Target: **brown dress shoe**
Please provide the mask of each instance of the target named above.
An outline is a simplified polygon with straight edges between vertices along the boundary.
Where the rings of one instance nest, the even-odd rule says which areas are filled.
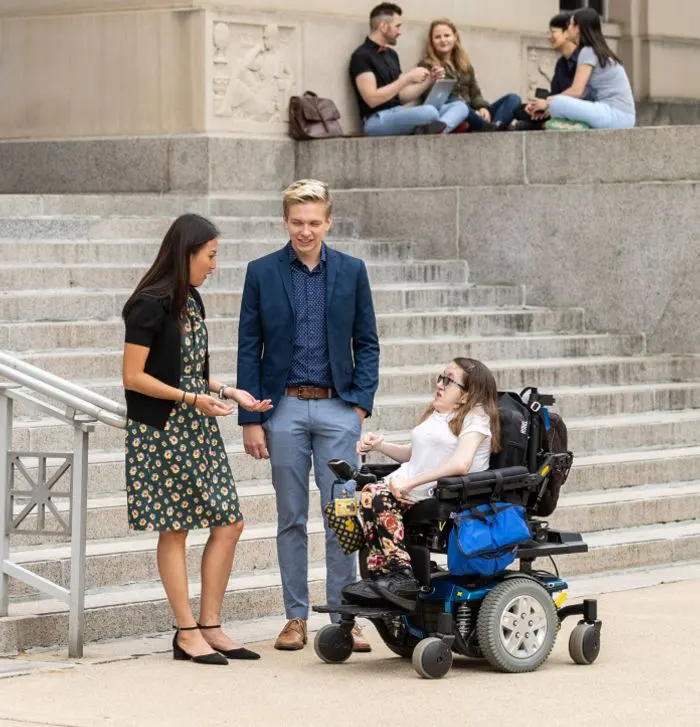
[[[352,629],[353,643],[353,652],[360,653],[368,653],[372,651],[371,645],[364,636],[362,629],[357,623]]]
[[[295,618],[288,621],[280,633],[273,647],[279,650],[300,650],[307,644],[307,623],[305,619]]]

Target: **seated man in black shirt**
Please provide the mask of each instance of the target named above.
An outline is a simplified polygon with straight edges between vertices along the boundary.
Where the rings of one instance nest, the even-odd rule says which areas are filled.
[[[349,69],[352,83],[355,90],[365,133],[372,136],[395,135],[418,133],[448,133],[462,122],[468,113],[464,103],[460,101],[444,103],[440,110],[431,105],[405,106],[401,105],[419,99],[444,73],[441,68],[431,71],[417,66],[403,75],[397,53],[393,49],[401,33],[402,8],[392,3],[381,3],[370,12],[370,33],[365,42],[352,53]]]

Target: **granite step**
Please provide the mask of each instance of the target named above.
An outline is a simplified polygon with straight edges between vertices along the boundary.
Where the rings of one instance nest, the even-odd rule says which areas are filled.
[[[69,289],[6,291],[0,296],[0,327],[10,332],[12,325],[29,326],[38,322],[72,323],[83,326],[93,321],[120,317],[122,308],[132,291],[126,289],[119,291],[100,291],[73,288]],[[457,284],[395,283],[373,285],[373,299],[377,313],[399,312],[405,309],[424,311],[443,309],[525,307],[524,292],[522,286]],[[242,289],[224,290],[206,287],[205,302],[209,324],[215,318],[231,316],[239,311]],[[626,340],[634,339],[634,346],[643,346],[643,336],[630,334],[619,334]],[[18,342],[26,339],[18,338]]]
[[[566,390],[566,396],[560,395],[557,389],[542,386],[559,397],[560,403],[554,410],[562,413],[566,421],[601,417],[638,415],[651,417],[675,412],[692,414],[700,399],[700,382],[691,382],[680,384],[661,383],[634,385],[589,387],[572,387]],[[371,421],[371,427],[377,431],[390,432],[408,429],[417,421],[432,397],[435,373],[432,367],[427,373],[415,374],[413,378],[384,369],[380,374],[382,384]],[[66,426],[50,418],[34,415],[29,406],[21,404],[17,408],[17,418],[13,427],[15,444],[30,442],[46,451],[60,450],[70,445],[71,432]],[[91,438],[92,446],[99,450],[117,449],[123,441],[123,431],[99,424]],[[240,432],[235,414],[219,420],[219,426],[227,442],[234,442],[240,439]],[[116,381],[107,386],[95,385],[91,387],[96,392],[108,396],[115,401],[123,402],[123,392]],[[521,383],[508,381],[506,376],[498,376],[502,389],[519,389]],[[383,393],[393,388],[395,377],[399,377],[400,387],[408,392],[400,396]],[[545,379],[544,375],[529,380],[538,381]]]
[[[568,555],[557,558],[557,564],[565,577],[625,569],[698,560],[700,553],[700,521],[683,521],[677,523],[584,533],[584,539],[589,545],[589,553]],[[86,595],[86,642],[170,630],[172,617],[159,581],[149,581],[125,586],[90,590]],[[11,600],[9,617],[0,618],[0,653],[65,643],[67,636],[67,609],[65,604],[49,599]],[[253,573],[237,572],[233,574],[225,597],[222,617],[224,621],[242,620],[283,613],[279,573],[271,568]],[[324,603],[324,568],[313,562],[309,570],[311,603]],[[198,582],[190,582],[190,593],[194,606],[200,590]],[[542,560],[541,567],[548,567],[548,561]]]
[[[132,216],[175,216],[188,212],[193,212],[204,215],[233,216],[282,216],[281,191],[248,194],[244,193],[209,197],[196,195],[174,194],[116,194],[14,195],[10,194],[0,195],[0,216],[92,215],[106,217],[117,215]]]
[[[694,356],[652,357],[600,357],[594,362],[584,358],[551,359],[485,362],[494,374],[499,390],[519,391],[528,385],[537,384],[540,389],[557,395],[556,409],[564,416],[583,416],[589,414],[633,413],[646,410],[694,408],[694,393],[700,383],[700,358]],[[397,401],[407,403],[414,397],[420,397],[420,406],[434,394],[437,373],[457,352],[453,351],[451,357],[421,366],[380,366],[378,398],[375,404],[375,412],[383,405],[395,405]],[[99,378],[83,378],[75,377],[74,381],[102,395],[121,402],[124,397],[121,377]],[[225,359],[220,349],[212,357],[212,362],[221,364],[212,371],[230,371],[226,380],[235,380],[235,349],[230,349],[230,357]],[[581,397],[588,399],[587,409],[581,409]],[[27,354],[23,358],[32,362],[35,354]],[[113,357],[121,356],[121,352],[114,351]]]
[[[700,404],[700,381],[679,383],[655,382],[613,385],[550,387],[545,380],[540,388],[557,397],[556,411],[564,418],[640,413],[650,411],[671,411],[697,408]],[[426,373],[398,374],[388,368],[380,371],[380,387],[373,420],[375,427],[386,431],[401,429],[406,418],[417,418],[431,399],[435,385],[435,372],[437,368],[433,366]],[[120,380],[89,380],[82,383],[95,392],[116,402],[124,403],[124,392]],[[547,379],[547,370],[543,367],[544,375],[529,378],[512,375],[510,371],[498,371],[494,365],[500,390],[521,390],[527,382],[540,381]],[[15,411],[19,418],[34,419],[32,407],[18,404]],[[394,390],[401,390],[403,394],[395,394]]]
[[[36,264],[41,263],[65,265],[88,264],[134,264],[151,265],[160,246],[160,240],[147,238],[142,240],[125,240],[31,239],[19,245],[13,240],[0,240],[0,259],[6,264],[24,265],[29,261]],[[413,257],[413,243],[403,240],[342,239],[329,237],[327,242],[330,247],[362,259],[383,261],[408,260]],[[285,241],[252,240],[220,238],[217,256],[218,263],[245,262],[279,250]]]
[[[111,589],[99,589],[86,593],[85,642],[172,630],[172,615],[161,584],[157,582],[147,582]],[[41,600],[12,601],[8,617],[0,618],[0,654],[14,653],[36,647],[50,647],[67,642],[68,624],[67,607],[61,601]],[[282,622],[284,611],[279,570],[270,570],[234,574],[223,599],[222,621],[242,621],[276,614]],[[325,600],[325,567],[312,563],[309,572],[309,586],[311,603],[320,604]],[[190,578],[189,591],[193,610],[197,613],[201,584]]]
[[[175,216],[188,212],[193,212],[204,215],[235,216],[282,216],[281,191],[248,194],[244,193],[212,197],[178,194],[116,194],[102,195],[98,194],[32,195],[0,195],[0,216],[94,215],[104,217],[118,215],[135,216]]]
[[[121,346],[123,331],[121,310],[130,293],[67,292],[63,295],[53,292],[43,295],[38,290],[31,295],[25,290],[19,294],[8,293],[0,298],[0,305],[12,318],[5,322],[0,322],[0,340],[9,349],[39,351],[45,348],[74,348],[82,346],[97,347],[117,341]],[[516,286],[489,286],[433,284],[387,284],[375,286],[373,293],[375,309],[378,315],[405,312],[424,312],[439,309],[469,309],[490,308],[518,310],[524,307],[522,290]],[[236,320],[230,317],[240,311],[241,291],[215,291],[207,291],[206,304],[208,327],[213,329]],[[67,303],[72,318],[65,321],[63,312]],[[229,337],[232,331],[229,325],[223,335]],[[50,304],[54,301],[58,302],[59,312]],[[33,320],[42,316],[45,320]]]
[[[122,538],[129,535],[126,496],[122,464],[118,462],[111,462],[111,469],[120,471],[121,477],[113,482],[113,491],[89,495],[87,506],[87,536],[89,540]],[[246,528],[276,522],[275,495],[271,480],[236,481],[236,488]],[[23,531],[12,535],[12,550],[21,550],[29,546],[44,545],[48,547],[55,543],[69,542],[70,536],[64,534],[56,518],[47,513],[45,529],[51,531],[50,535],[36,533],[36,513],[31,513],[22,523]],[[312,475],[309,490],[309,513],[320,514],[320,494]],[[67,499],[54,500],[54,504],[62,515],[68,514],[69,507]],[[19,514],[24,503],[17,502],[14,510],[15,516]],[[59,491],[67,493],[67,487],[63,486]]]
[[[148,265],[128,265],[116,263],[58,265],[40,263],[20,265],[0,264],[0,290],[26,290],[37,289],[84,288],[97,290],[135,288],[148,268]],[[388,262],[367,262],[367,269],[371,284],[412,283],[425,283],[466,284],[468,269],[466,262],[454,261],[426,261]],[[242,262],[221,263],[207,282],[206,290],[243,288],[247,264]]]
[[[556,411],[564,418],[601,415],[689,409],[700,406],[700,381],[690,381],[679,383],[650,381],[630,384],[567,386],[567,387],[543,385],[539,388],[557,396]],[[393,406],[396,402],[392,399],[398,399],[401,404],[410,405],[415,397],[421,411],[432,396],[435,385],[435,372],[439,367],[432,366],[428,372],[397,375],[388,368],[380,370],[380,385],[377,406]],[[115,401],[122,402],[124,398],[123,386],[119,380],[102,381],[92,380],[84,383],[92,390]],[[499,389],[520,391],[526,383],[541,379],[513,376],[510,371],[499,371],[496,364],[491,367],[496,372]],[[404,394],[391,393],[397,389]]]
[[[700,410],[683,410],[667,412],[652,412],[571,419],[567,421],[569,432],[569,448],[580,455],[656,447],[661,448],[691,446],[700,441]],[[43,419],[26,426],[18,426],[13,431],[13,447],[18,450],[28,451],[63,451],[69,442],[67,428],[59,429],[51,420]],[[411,408],[399,408],[395,411],[387,410],[385,414],[378,413],[366,427],[379,431],[390,431],[405,430],[397,436],[408,442],[408,430],[415,422],[422,408],[417,404]],[[234,473],[241,479],[253,479],[251,467],[240,450],[240,429],[232,416],[219,421]],[[123,431],[100,425],[91,438],[96,449],[118,451],[123,445]],[[381,423],[389,423],[395,426],[385,427]]]
[[[672,528],[680,522],[696,523],[698,536],[696,553],[685,554],[682,559],[700,558],[700,484],[696,482],[654,487],[629,488],[564,496],[553,516],[548,519],[554,527],[577,532],[597,532],[600,542],[606,542],[602,531],[633,531],[656,526],[661,533],[661,526],[668,524]],[[141,533],[130,537],[102,538],[88,541],[86,548],[86,588],[102,588],[158,579],[155,551],[158,535]],[[277,564],[276,531],[273,502],[271,502],[272,521],[246,527],[236,549],[234,572],[274,568]],[[10,556],[12,561],[64,587],[68,587],[70,575],[70,546],[67,542],[12,549]],[[317,516],[310,519],[307,527],[310,560],[323,559],[325,537],[322,519]],[[208,530],[195,530],[189,533],[187,551],[188,571],[197,572],[208,534]],[[9,594],[14,597],[30,597],[34,590],[13,579]],[[623,567],[632,567],[640,563],[626,563]],[[606,569],[601,567],[588,572]]]
[[[0,239],[11,240],[38,239],[98,240],[111,239],[162,239],[173,221],[173,216],[112,216],[102,217],[98,215],[36,215],[32,216],[0,216]],[[246,215],[238,217],[218,216],[211,217],[223,238],[238,239],[266,239],[276,241],[284,241],[288,239],[282,223],[282,215],[255,217]],[[340,238],[353,238],[358,236],[359,228],[355,220],[335,218],[333,224],[333,235]]]
[[[554,515],[547,518],[554,526],[562,529],[591,531],[675,521],[700,517],[700,480],[649,485],[634,485],[622,482],[614,489],[579,491],[569,479],[565,487]],[[124,538],[129,535],[125,490],[121,490],[88,499],[87,538],[91,540]],[[274,492],[270,481],[237,482],[240,505],[247,527],[276,522],[276,509]],[[47,517],[45,528],[54,532],[51,536],[29,532],[12,534],[12,550],[23,550],[30,546],[42,546],[49,549],[53,544],[69,541],[69,536],[62,534],[60,526],[54,517]],[[320,513],[320,496],[313,480],[310,485],[310,513]],[[36,527],[36,518],[33,513],[24,520],[23,527],[30,531]],[[54,503],[64,516],[68,511],[68,500],[59,500]],[[16,503],[16,515],[24,503]]]
[[[575,308],[553,311],[538,309],[474,308],[465,310],[444,312],[423,311],[377,314],[377,324],[380,341],[392,338],[405,338],[414,335],[419,341],[431,336],[443,343],[446,336],[454,340],[459,333],[468,338],[478,331],[481,336],[490,335],[500,337],[507,333],[526,332],[549,335],[555,331],[583,333],[583,314]],[[66,326],[43,323],[37,326],[38,333],[27,332],[28,340],[22,336],[21,327],[4,329],[20,349],[24,360],[59,376],[73,380],[106,379],[120,376],[121,367],[123,329],[119,320],[71,324]],[[214,318],[208,322],[212,372],[231,372],[235,365],[238,318]],[[32,334],[52,343],[49,351],[34,351],[25,347],[29,344],[36,345],[31,339]],[[447,360],[464,353],[461,346],[455,345]],[[445,361],[444,357],[434,363],[439,366]],[[85,347],[75,348],[82,343]]]
[[[669,482],[700,480],[700,446],[692,446],[663,448],[641,449],[600,454],[576,455],[573,467],[565,486],[567,491],[584,492],[601,489],[615,489],[624,485],[657,485]],[[105,474],[104,482],[115,481]],[[119,482],[124,480],[121,473]]]
[[[691,445],[665,448],[641,448],[596,454],[577,454],[564,491],[568,493],[581,493],[590,491],[647,485],[659,485],[670,482],[700,481],[700,446]],[[240,442],[230,442],[227,447],[235,478],[239,484],[239,496],[250,497],[246,501],[246,516],[250,522],[259,522],[262,517],[257,514],[259,499],[271,494],[269,461],[256,461],[242,453]],[[89,486],[90,497],[102,502],[101,497],[123,497],[125,482],[123,449],[110,451],[90,450]],[[407,442],[408,432],[387,434],[388,441]],[[25,466],[32,476],[36,477],[36,461],[24,459]],[[49,475],[60,462],[49,460]],[[310,491],[315,492],[313,484]]]
[[[86,547],[86,588],[100,588],[126,585],[137,582],[157,580],[159,576],[155,556],[157,535],[152,533],[109,539],[90,540]],[[270,569],[277,566],[276,525],[268,523],[247,526],[236,548],[234,573]],[[50,545],[30,546],[25,549],[11,551],[10,560],[64,587],[68,587],[70,576],[70,546],[67,542]],[[205,545],[209,535],[209,530],[193,530],[187,537],[187,556],[188,572],[196,573],[199,569]],[[322,560],[324,556],[325,538],[323,522],[320,518],[310,519],[307,528],[310,560]],[[32,597],[34,590],[13,578],[9,593],[15,597]]]

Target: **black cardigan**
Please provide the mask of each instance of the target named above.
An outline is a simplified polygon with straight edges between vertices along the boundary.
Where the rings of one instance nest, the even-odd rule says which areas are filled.
[[[149,351],[144,371],[168,385],[178,389],[180,383],[181,359],[181,332],[176,322],[170,314],[170,299],[166,297],[160,298],[144,294],[136,298],[125,321],[125,342],[148,347]],[[126,389],[125,394],[128,418],[163,430],[172,410],[178,402],[151,397],[135,391]],[[190,292],[200,308],[202,316],[205,319],[205,309],[201,298],[197,290],[190,287]],[[209,354],[207,350],[204,371],[204,378],[209,381]]]

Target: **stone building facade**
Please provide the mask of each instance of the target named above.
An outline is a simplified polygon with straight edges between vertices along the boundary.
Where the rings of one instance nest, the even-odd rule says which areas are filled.
[[[285,133],[288,97],[308,89],[336,100],[347,132],[357,129],[356,111],[347,75],[348,56],[367,34],[367,17],[374,0],[245,0],[190,0],[2,0],[0,14],[0,139],[35,139],[215,133],[278,136]],[[398,48],[405,69],[413,66],[421,56],[428,22],[435,16],[449,16],[458,24],[488,99],[512,90],[524,95],[547,80],[556,57],[546,43],[547,20],[560,9],[560,0],[433,0],[403,0],[405,31]],[[688,101],[700,98],[700,75],[692,71],[700,59],[700,3],[683,0],[606,0],[607,31],[626,63],[639,101]]]

